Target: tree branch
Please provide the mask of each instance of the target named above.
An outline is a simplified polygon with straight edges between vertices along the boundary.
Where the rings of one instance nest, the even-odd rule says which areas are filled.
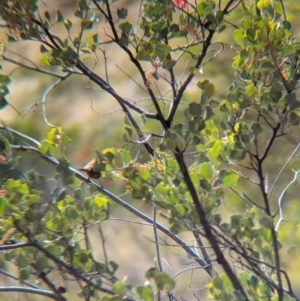
[[[110,199],[138,217],[152,225],[153,225],[153,220],[132,206],[99,185],[93,182],[82,174],[73,168],[69,166],[69,169],[73,172],[76,177],[87,184],[91,184],[95,186],[99,192],[106,196]],[[211,275],[209,270],[208,270],[206,262],[197,255],[183,240],[176,235],[172,233],[169,229],[158,223],[155,224],[157,228],[168,236],[178,244],[182,248],[202,267],[206,270],[209,275]],[[11,147],[17,150],[24,151],[31,153],[39,157],[54,166],[57,166],[59,163],[59,161],[53,157],[44,155],[37,149],[33,147],[18,145],[11,145]]]
[[[19,292],[35,294],[49,297],[52,299],[59,301],[67,301],[67,299],[60,295],[58,295],[49,291],[40,289],[33,288],[29,288],[16,286],[7,286],[5,287],[0,287],[0,292]]]
[[[191,71],[190,73],[182,85],[179,89],[177,95],[173,101],[171,105],[170,110],[166,119],[166,120],[168,127],[170,126],[177,110],[179,104],[182,98],[183,94],[194,77],[195,76],[194,71]],[[208,49],[211,44],[212,39],[214,34],[214,31],[210,30],[208,35],[206,39],[203,43],[203,46],[201,54],[199,55],[195,64],[194,63],[194,68],[198,69],[203,61],[207,53]]]
[[[217,262],[222,266],[225,272],[228,276],[234,288],[241,293],[246,300],[249,300],[242,286],[225,257],[218,244],[217,240],[214,236],[212,232],[211,227],[207,219],[206,220],[206,215],[198,197],[196,190],[191,180],[186,164],[185,164],[183,155],[178,148],[174,151],[174,155],[178,163],[186,185],[189,192],[192,198],[195,209],[199,218],[199,220],[204,230],[205,236],[209,242],[214,251],[217,258]]]

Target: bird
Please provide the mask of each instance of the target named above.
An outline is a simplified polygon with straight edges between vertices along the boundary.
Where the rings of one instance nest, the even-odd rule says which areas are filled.
[[[97,158],[95,158],[88,163],[82,168],[79,169],[80,171],[84,171],[88,177],[88,178],[95,179],[100,179],[101,175],[101,173],[99,169],[100,160]]]

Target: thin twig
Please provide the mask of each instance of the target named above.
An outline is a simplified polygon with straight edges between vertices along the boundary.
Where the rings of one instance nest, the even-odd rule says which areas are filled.
[[[300,170],[296,172],[295,171],[294,179],[291,181],[290,181],[281,194],[278,200],[278,209],[274,215],[275,217],[277,214],[279,210],[280,217],[276,225],[275,230],[276,231],[278,231],[280,224],[284,219],[283,220],[283,215],[282,208],[283,204],[287,191],[292,184],[296,181],[300,172]]]
[[[282,174],[284,170],[291,160],[293,159],[297,152],[300,146],[300,142],[296,147],[292,154],[291,155],[282,168],[278,174],[272,186],[268,195],[268,199],[270,199],[272,193],[279,179],[279,178]]]
[[[1,57],[6,61],[27,69],[30,70],[44,74],[56,77],[63,79],[66,75],[67,74],[60,74],[53,72],[48,71],[40,68],[38,66],[34,67],[31,67],[22,63],[7,57],[4,55]]]
[[[0,245],[0,251],[5,251],[21,248],[23,248],[27,246],[31,246],[32,244],[30,242],[27,242],[23,243],[19,243],[7,245]]]
[[[0,274],[2,274],[6,276],[15,280],[18,280],[19,282],[19,277],[17,277],[5,271],[0,269]],[[28,282],[24,281],[22,281],[22,284],[25,284],[30,287],[37,289],[39,289],[39,287]]]
[[[103,252],[105,265],[108,270],[108,268],[109,264],[108,266],[109,261],[108,260],[108,256],[106,250],[105,244],[106,238],[105,239],[104,234],[102,230],[101,223],[99,223],[99,225],[98,229],[101,239],[102,244],[102,248]]]
[[[203,255],[203,257],[207,264],[208,268],[210,268],[211,272],[213,275],[217,273],[216,272],[213,267],[210,257],[209,257],[205,247],[199,234],[197,231],[193,231],[193,233],[197,243],[200,250]]]
[[[0,292],[20,292],[34,294],[50,297],[52,299],[59,301],[67,301],[67,299],[60,295],[58,295],[52,292],[45,290],[33,288],[29,288],[16,286],[7,286],[5,287],[0,287]]]
[[[160,247],[159,247],[157,231],[156,224],[156,202],[153,198],[152,202],[153,218],[153,225],[154,237],[156,249],[156,254],[159,270],[161,272],[163,271],[162,267],[160,251]]]

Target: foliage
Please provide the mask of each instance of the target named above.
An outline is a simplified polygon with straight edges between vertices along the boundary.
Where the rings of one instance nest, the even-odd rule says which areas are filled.
[[[56,300],[68,300],[68,283],[63,287],[52,280],[55,274],[65,281],[75,281],[79,291],[78,295],[85,300],[128,300],[181,299],[176,294],[176,280],[163,270],[160,246],[163,242],[158,233],[164,233],[189,255],[195,264],[211,278],[205,282],[206,295],[214,300],[300,300],[283,265],[284,250],[288,247],[279,239],[281,223],[284,217],[283,205],[289,188],[297,179],[298,173],[279,194],[277,207],[272,193],[287,165],[297,153],[299,144],[292,154],[285,153],[282,168],[277,170],[272,187],[268,188],[268,173],[278,141],[292,136],[294,127],[300,124],[299,106],[296,92],[300,77],[299,64],[300,44],[292,33],[292,25],[287,19],[283,1],[221,1],[203,0],[194,2],[162,0],[143,0],[136,26],[129,16],[131,7],[123,7],[116,1],[80,0],[72,17],[60,11],[44,11],[43,1],[31,0],[1,0],[0,13],[7,38],[2,37],[1,55],[3,60],[57,78],[56,83],[47,88],[42,98],[43,120],[49,128],[44,140],[40,142],[3,124],[1,128],[0,145],[1,188],[0,193],[0,235],[4,261],[13,263],[18,269],[19,287],[1,287],[0,291],[17,291],[44,295]],[[140,146],[137,156],[128,146],[116,147],[112,142],[111,147],[95,151],[97,166],[90,164],[82,170],[87,171],[87,177],[72,167],[66,149],[71,140],[61,127],[48,123],[45,105],[47,93],[66,79],[76,75],[84,76],[114,98],[125,116],[123,142]],[[123,263],[110,260],[111,254],[105,252],[105,236],[101,227],[110,217],[112,203],[116,203],[153,226],[157,265],[143,272],[149,281],[134,287],[116,273]],[[107,61],[114,59],[106,53],[106,47],[112,44],[130,60],[140,78],[136,83],[147,96],[147,105],[140,105],[136,99],[132,101],[120,94],[114,85]],[[222,97],[218,83],[204,74],[197,80],[204,67],[217,60],[225,43],[218,38],[235,28],[230,39],[232,66],[235,76],[226,92]],[[33,67],[11,58],[11,52],[6,49],[10,44],[24,42],[40,42],[41,61],[44,67]],[[103,178],[123,186],[127,194],[154,210],[152,219],[112,191],[104,188]],[[50,175],[33,169],[18,173],[18,160],[26,160],[27,156],[35,156],[56,169]],[[89,230],[97,225],[104,254],[102,261],[97,258],[91,244]],[[0,77],[0,109],[5,110],[11,79],[4,72]],[[102,75],[89,68],[84,59],[102,57],[103,66]],[[228,219],[223,212],[233,194],[242,211],[231,211]],[[187,232],[194,236],[195,248],[190,246],[177,235]],[[163,226],[157,219],[157,207],[169,227]],[[198,98],[193,98],[189,92],[195,83]],[[150,120],[156,123],[155,131],[148,132]],[[102,34],[95,28],[98,21],[103,22]],[[182,73],[182,61],[187,61],[188,69]]]

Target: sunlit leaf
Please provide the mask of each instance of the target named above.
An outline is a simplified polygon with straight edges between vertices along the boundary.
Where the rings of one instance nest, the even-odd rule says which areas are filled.
[[[236,173],[228,171],[226,171],[222,170],[219,176],[222,182],[222,185],[225,187],[232,187],[237,185],[237,180],[238,182],[239,177]]]
[[[242,47],[243,47],[244,49],[245,45],[244,30],[242,29],[238,29],[233,32],[233,37],[236,42]]]
[[[0,215],[3,216],[6,210],[6,205],[7,203],[6,198],[1,195],[0,196]]]
[[[199,171],[201,176],[206,179],[209,180],[211,180],[213,178],[215,171],[211,163],[207,162],[205,162],[201,164],[200,169]]]
[[[4,74],[0,74],[0,83],[3,84],[7,85],[11,83],[11,82],[10,78],[6,75]]]
[[[138,286],[136,289],[139,296],[142,300],[147,301],[153,301],[154,299],[154,293],[151,289],[150,287],[146,286]]]

